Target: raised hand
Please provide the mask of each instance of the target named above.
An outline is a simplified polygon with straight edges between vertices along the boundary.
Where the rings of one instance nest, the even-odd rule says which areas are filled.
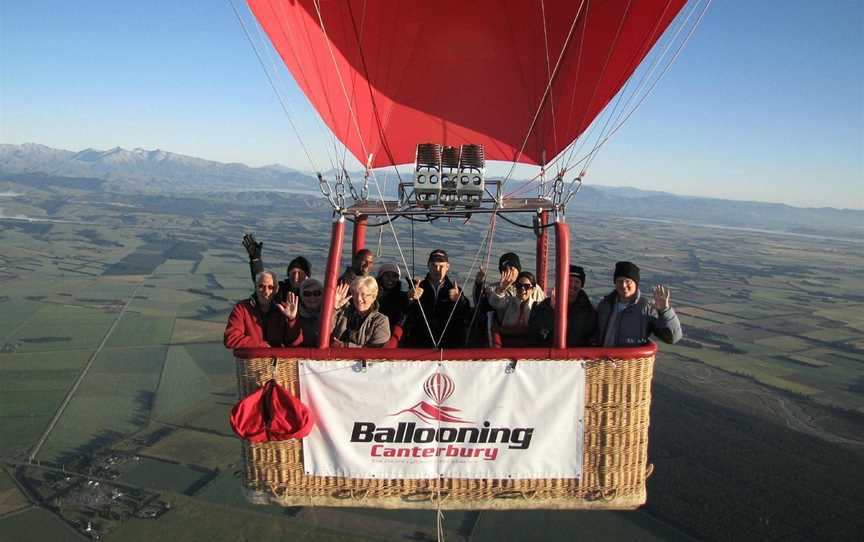
[[[453,288],[448,290],[448,297],[450,301],[455,303],[460,297],[460,289],[459,291],[458,283],[454,280],[453,284]]]
[[[663,311],[667,309],[671,306],[670,295],[670,290],[666,287],[662,285],[656,285],[653,290],[654,304],[655,308],[659,311]]]
[[[480,285],[484,283],[485,281],[486,275],[485,271],[483,267],[480,267],[477,272],[476,276],[475,277],[475,285]]]
[[[296,294],[289,292],[284,302],[275,304],[275,306],[283,315],[288,320],[294,320],[297,316],[299,304],[299,298]]]
[[[254,234],[248,233],[243,236],[242,242],[251,260],[260,260],[263,244],[263,242],[256,242]]]
[[[293,320],[297,317],[299,305],[299,298],[296,294],[292,292],[288,292],[284,303],[285,311],[285,315],[289,320]]]
[[[419,285],[421,281],[419,280],[414,280],[413,285],[409,290],[408,295],[410,301],[417,301],[423,296],[424,290]]]
[[[501,273],[501,277],[499,285],[499,291],[504,291],[512,285],[516,280],[518,276],[519,271],[514,267],[508,267],[503,271]]]
[[[342,283],[337,285],[334,299],[334,309],[339,310],[348,303],[352,296],[348,294],[350,287],[347,283]]]

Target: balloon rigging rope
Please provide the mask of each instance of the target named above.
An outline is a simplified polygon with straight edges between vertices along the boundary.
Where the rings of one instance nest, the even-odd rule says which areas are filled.
[[[486,246],[486,256],[483,268],[487,270],[489,269],[489,262],[491,258],[492,250],[494,239],[495,224],[497,217],[497,212],[491,213],[490,226],[492,230],[492,234],[488,238],[488,242]],[[479,301],[482,297],[482,288],[485,287],[485,277],[484,280],[480,285],[481,290],[480,295],[475,301],[475,305],[470,322],[468,327],[469,331],[473,330],[480,307]],[[476,289],[478,286],[475,280],[474,288]]]
[[[511,177],[519,160],[527,146],[528,141],[535,127],[544,105],[559,71],[563,59],[568,48],[586,0],[583,0],[580,5],[574,17],[566,38],[553,70],[550,76],[525,137],[519,150],[512,161],[510,169],[502,182],[502,188]]]
[[[283,21],[288,19],[288,14],[285,10],[282,1],[274,4],[278,8],[277,27],[292,56],[299,73],[299,77],[305,81],[307,76],[297,55],[297,47],[294,42],[292,33],[286,31]],[[325,144],[324,149],[332,169],[337,171],[337,164],[344,164],[344,157],[340,162],[339,157],[340,153],[337,136],[325,126],[322,117],[316,113],[312,115],[317,120],[316,124],[325,141],[332,145],[332,155],[329,148]],[[278,68],[278,64],[273,57],[280,56],[278,52],[274,51],[274,47],[264,47],[268,52],[268,58],[279,81],[279,89],[288,88],[281,75],[282,71]],[[260,24],[253,24],[261,43],[267,43],[268,40]],[[299,87],[296,80],[294,85]],[[318,76],[320,81],[320,72]]]
[[[544,45],[547,76],[551,79],[549,48],[547,23],[545,9],[545,0],[541,0],[540,3],[541,15],[543,26]],[[558,148],[558,142],[557,125],[555,112],[554,101],[550,100],[550,107],[553,132],[553,144],[556,149]],[[545,156],[543,160],[545,163]]]
[[[484,245],[488,244],[491,252],[492,239],[495,228],[495,220],[498,208],[496,203],[496,208],[490,215],[490,222],[483,239],[480,244],[467,273],[464,277],[470,278],[477,264],[484,249]],[[438,340],[438,345],[442,341],[452,319],[458,305],[464,295],[464,287],[459,293],[458,297],[451,310],[444,327]],[[463,285],[466,283],[463,279]],[[488,263],[488,255],[487,257],[487,265]],[[476,306],[475,311],[476,314]]]
[[[590,97],[587,101],[582,117],[577,125],[578,130],[587,120],[591,105],[594,100],[608,69],[611,58],[620,38],[624,24],[628,17],[633,0],[628,0],[614,37],[609,47],[602,67],[600,71],[600,75],[596,80]]]
[[[321,171],[312,157],[291,116],[286,102],[281,95],[276,86],[274,81],[267,68],[239,12],[234,3],[234,0],[229,0],[232,9],[261,66],[264,71],[270,85],[277,97],[292,129],[313,169],[316,173]]]
[[[351,116],[352,121],[365,156],[368,156],[368,151],[362,136],[354,109],[333,51],[324,23],[320,8],[320,0],[314,0],[313,2],[322,32],[324,36],[332,62]],[[390,228],[401,260],[413,285],[415,277],[412,272],[408,267],[406,258],[394,226],[379,183],[374,171],[370,169],[369,171],[385,213],[386,221]],[[434,342],[434,338],[429,320],[422,305],[418,302],[421,314],[430,336]],[[437,343],[434,348],[438,348]]]
[[[628,99],[624,101],[625,90],[633,80],[632,76],[628,78],[624,87],[618,92],[613,108],[609,110],[603,127],[598,135],[592,152],[596,153],[598,142],[602,140],[610,124],[616,125],[629,106],[634,97],[644,89],[645,81],[653,74],[656,67],[665,56],[669,47],[677,37],[677,32],[674,37],[667,41],[666,46],[660,54],[655,54],[650,67],[642,76],[639,83],[629,94]],[[672,0],[667,0],[666,6],[658,18],[654,28],[646,37],[640,49],[656,36],[664,16],[671,5]],[[567,170],[574,153],[578,154],[585,142],[591,137],[589,133],[589,137],[583,138],[578,149],[573,146],[565,161],[562,170]],[[633,58],[629,68],[635,72],[639,64],[639,58],[637,53]],[[590,158],[583,167],[580,177],[586,174]],[[598,123],[594,122],[591,127],[592,134]],[[678,32],[686,24],[686,20],[679,27]],[[624,106],[619,110],[623,100]],[[615,117],[614,122],[611,120]]]
[[[571,163],[573,152],[579,142],[579,149],[584,145],[584,140],[589,139],[597,124],[589,130],[589,137],[576,139],[549,164],[550,168],[562,160],[566,161],[559,174],[563,176],[584,162],[580,175],[570,183],[571,189],[579,179],[587,173],[589,163],[594,159],[605,144],[629,119],[633,115],[652,92],[656,86],[669,70],[693,35],[701,22],[710,5],[713,0],[707,0],[702,9],[695,23],[684,40],[678,47],[659,75],[648,85],[648,75],[646,75],[628,99],[615,122],[614,127],[583,156],[575,162]],[[650,72],[654,72],[685,27],[687,22],[698,9],[696,3],[662,53],[655,60]],[[526,190],[539,178],[539,174],[520,187],[508,193],[505,197],[510,197]],[[631,110],[624,113],[629,103],[643,90],[647,84],[648,88],[636,101]]]
[[[589,158],[583,168],[584,172],[596,156],[599,151],[605,144],[622,126],[642,104],[647,97],[651,94],[658,83],[663,78],[674,63],[701,23],[705,14],[713,0],[707,0],[701,12],[685,38],[676,50],[673,56],[663,69],[659,76],[653,81],[647,91],[642,95],[633,108],[627,114],[609,133],[603,140],[598,142],[589,154]],[[695,11],[698,4],[695,4],[693,9],[679,28],[676,38],[684,27],[686,23]]]
[[[368,150],[362,136],[356,114],[352,105],[351,100],[346,87],[327,34],[320,8],[320,0],[313,1],[322,31],[342,90],[360,143],[363,149],[364,155],[368,156]],[[407,261],[398,238],[398,236],[390,218],[389,210],[384,200],[380,185],[375,174],[374,170],[370,170],[371,176],[375,185],[383,208],[402,262],[413,284],[415,277],[408,268]],[[438,349],[454,313],[459,300],[463,296],[461,291],[459,297],[451,312],[439,338],[436,340],[432,331],[430,323],[422,304],[417,301],[431,340],[432,339],[434,348]],[[375,107],[376,119],[385,149],[390,156],[390,152],[383,135],[383,132],[377,112]],[[482,243],[474,260],[471,269],[473,269],[482,248]],[[373,106],[374,108],[374,96],[372,96]]]
[[[333,50],[323,19],[320,6],[320,0],[313,0],[313,4],[318,18],[320,27],[324,36],[324,41],[327,46],[329,54],[349,111],[351,120],[354,127],[360,144],[362,148],[364,158],[369,156],[367,147],[362,135],[354,108]]]

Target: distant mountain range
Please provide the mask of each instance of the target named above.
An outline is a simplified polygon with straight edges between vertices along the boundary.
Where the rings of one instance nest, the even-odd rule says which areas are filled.
[[[273,165],[255,168],[238,163],[221,163],[159,150],[113,148],[109,150],[86,149],[76,152],[29,143],[20,145],[0,144],[0,181],[4,176],[25,175],[29,184],[38,183],[39,175],[100,180],[99,189],[118,192],[171,193],[189,193],[259,191],[266,190],[304,191],[317,190],[317,180],[308,174],[282,165]],[[775,230],[805,234],[842,236],[857,239],[864,238],[864,211],[827,208],[800,208],[779,204],[681,196],[663,192],[642,190],[626,187],[585,186],[568,206],[571,213],[586,213],[747,228]]]
[[[43,174],[68,177],[90,177],[109,181],[108,186],[115,190],[136,192],[171,191],[234,190],[245,188],[262,189],[278,189],[309,188],[309,176],[281,165],[277,165],[254,168],[238,163],[221,163],[164,151],[139,149],[128,150],[117,147],[107,150],[86,149],[78,152],[56,149],[38,144],[28,143],[20,145],[0,144],[0,174]]]

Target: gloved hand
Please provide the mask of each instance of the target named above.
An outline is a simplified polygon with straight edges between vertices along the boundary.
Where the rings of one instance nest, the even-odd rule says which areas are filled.
[[[257,242],[253,234],[252,233],[248,233],[243,236],[242,242],[249,256],[250,260],[260,260],[263,246],[263,242]]]

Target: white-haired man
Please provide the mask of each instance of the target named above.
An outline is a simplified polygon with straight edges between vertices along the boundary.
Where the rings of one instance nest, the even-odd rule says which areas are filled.
[[[229,318],[224,334],[224,345],[228,348],[258,348],[296,346],[302,342],[302,333],[297,318],[299,299],[296,294],[289,292],[284,302],[276,302],[279,285],[278,278],[273,271],[262,271],[255,276],[256,292],[247,299],[236,304]]]

